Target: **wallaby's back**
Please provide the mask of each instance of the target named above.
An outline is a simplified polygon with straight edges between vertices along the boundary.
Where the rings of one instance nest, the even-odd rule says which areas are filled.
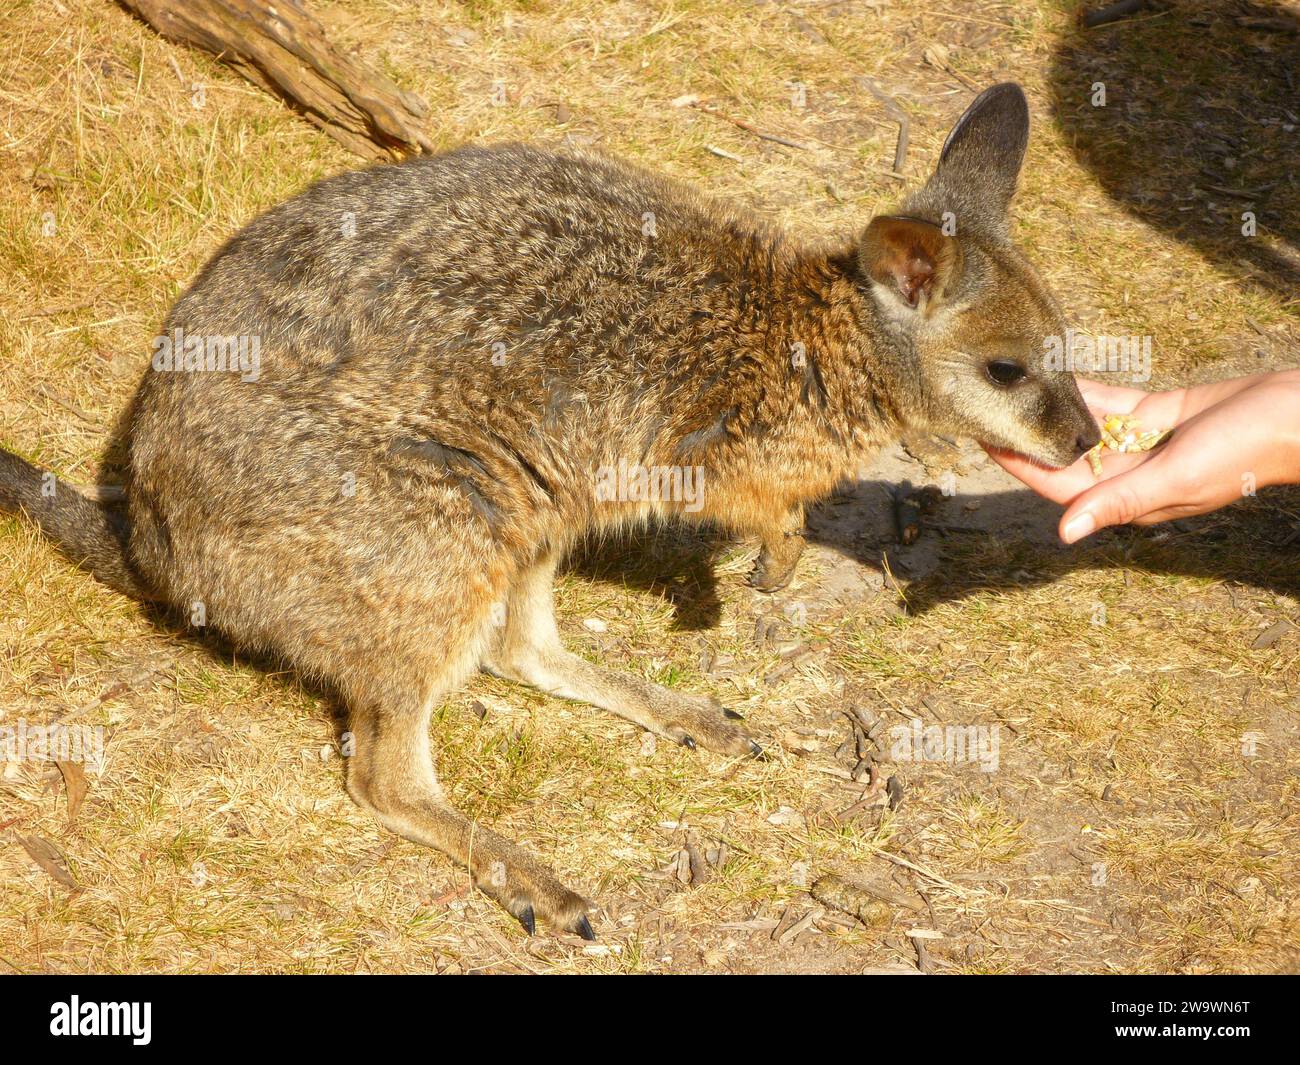
[[[684,461],[680,448],[722,435],[740,392],[766,390],[764,349],[784,344],[782,326],[819,297],[793,283],[799,255],[755,218],[721,208],[681,185],[612,160],[507,146],[475,149],[337,176],[259,218],[219,251],[171,312],[163,334],[256,336],[261,354],[255,382],[237,373],[149,372],[140,392],[131,453],[133,541],[138,563],[153,581],[168,587],[176,522],[193,531],[203,521],[318,531],[352,519],[340,496],[345,484],[392,485],[392,506],[418,514],[420,491],[432,491],[429,506],[443,507],[442,488],[467,496],[484,535],[523,555],[567,523],[570,538],[592,520],[593,469],[604,463]],[[833,484],[839,467],[816,456],[818,476]],[[778,383],[780,390],[800,388],[801,371]],[[167,591],[188,598],[198,591],[177,586]]]

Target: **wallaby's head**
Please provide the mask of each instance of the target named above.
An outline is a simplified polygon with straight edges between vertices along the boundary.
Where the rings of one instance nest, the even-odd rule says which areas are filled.
[[[919,428],[975,438],[992,446],[1013,450],[1050,466],[1067,466],[1098,441],[1098,430],[1069,371],[1047,368],[1048,337],[1065,338],[1063,314],[1035,271],[1010,242],[1008,212],[1027,145],[1029,117],[1024,93],[1008,82],[985,90],[961,117],[946,139],[935,172],[926,185],[907,199],[898,214],[873,218],[860,243],[860,262],[877,306],[905,357],[905,399]]]

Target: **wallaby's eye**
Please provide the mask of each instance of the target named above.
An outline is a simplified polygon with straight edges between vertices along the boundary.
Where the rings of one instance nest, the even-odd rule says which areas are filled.
[[[1001,387],[1010,387],[1026,377],[1026,371],[1021,365],[1013,361],[1005,360],[995,360],[987,363],[985,371],[992,382]]]

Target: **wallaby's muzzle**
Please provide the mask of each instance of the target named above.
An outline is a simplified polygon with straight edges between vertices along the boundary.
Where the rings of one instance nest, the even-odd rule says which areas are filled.
[[[1096,421],[1087,406],[1072,375],[1060,372],[1059,378],[1054,374],[1048,388],[1050,398],[1048,412],[1042,427],[1051,442],[1050,446],[1043,455],[1027,455],[1055,468],[1071,465],[1100,441],[1100,432]]]

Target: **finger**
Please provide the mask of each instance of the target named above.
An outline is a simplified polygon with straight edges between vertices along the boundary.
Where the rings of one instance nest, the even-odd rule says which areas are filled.
[[[1092,484],[1094,479],[1086,462],[1080,461],[1064,469],[1054,469],[1042,466],[1017,453],[983,445],[986,451],[995,462],[1014,477],[1039,494],[1057,503],[1066,503]]]
[[[1140,403],[1151,395],[1143,390],[1110,385],[1094,379],[1076,378],[1077,382],[1085,402],[1094,412],[1128,414]]]
[[[1140,462],[1123,473],[1108,478],[1081,494],[1071,503],[1062,516],[1059,527],[1060,538],[1067,544],[1073,543],[1103,528],[1138,521],[1158,513],[1175,501],[1170,496],[1171,479],[1160,454],[1156,453],[1147,461]]]
[[[1184,518],[1190,517],[1209,512],[1217,508],[1211,505],[1184,505],[1180,504],[1163,508],[1149,513],[1135,520],[1133,524],[1141,526],[1153,525]]]
[[[1191,415],[1184,409],[1187,405],[1187,391],[1182,389],[1163,392],[1148,392],[1138,389],[1113,386],[1083,378],[1078,385],[1091,412],[1100,424],[1108,414],[1135,415],[1146,429],[1164,429],[1174,427]]]
[[[1121,475],[1148,460],[1152,453],[1102,451],[1099,456],[1103,468],[1100,477],[1093,473],[1090,463],[1084,457],[1062,470],[1043,467],[1016,453],[984,446],[987,453],[1004,469],[1039,494],[1057,503],[1066,504],[1097,485],[1099,481]]]

